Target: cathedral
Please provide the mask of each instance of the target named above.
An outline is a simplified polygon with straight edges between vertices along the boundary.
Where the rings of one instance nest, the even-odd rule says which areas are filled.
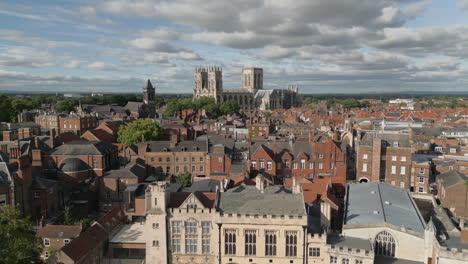
[[[263,68],[242,68],[242,80],[241,89],[234,89],[223,90],[222,69],[219,67],[210,67],[208,68],[195,68],[195,79],[194,98],[207,97],[213,97],[219,103],[230,100],[236,100],[242,109],[247,110],[257,108],[261,110],[284,109],[301,106],[302,102],[302,98],[298,91],[298,87],[290,87],[286,89],[263,90]]]

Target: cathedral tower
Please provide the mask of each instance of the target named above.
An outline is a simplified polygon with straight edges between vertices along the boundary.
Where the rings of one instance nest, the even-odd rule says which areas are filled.
[[[223,92],[222,70],[221,67],[211,67],[207,68],[195,68],[195,79],[194,98],[207,97],[211,97],[216,98],[214,99],[218,101]]]
[[[145,104],[149,104],[154,102],[155,100],[155,89],[152,85],[151,81],[148,79],[144,88],[143,89],[143,101]]]
[[[242,87],[245,91],[246,90],[255,95],[258,90],[263,89],[263,69],[261,68],[243,68],[242,71]]]

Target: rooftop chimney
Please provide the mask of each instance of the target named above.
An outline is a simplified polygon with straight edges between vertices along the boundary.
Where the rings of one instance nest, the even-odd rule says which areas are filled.
[[[264,181],[263,176],[259,175],[258,174],[255,180],[256,182],[256,188],[261,191],[262,194],[264,191]]]
[[[178,141],[178,135],[176,134],[172,134],[170,137],[170,143],[171,147],[175,147],[177,145]]]

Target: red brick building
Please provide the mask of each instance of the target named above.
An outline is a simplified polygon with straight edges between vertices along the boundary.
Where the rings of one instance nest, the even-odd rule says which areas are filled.
[[[59,130],[61,133],[66,132],[72,132],[80,136],[87,130],[96,128],[98,125],[98,121],[97,117],[90,115],[71,115],[67,116],[64,116],[59,118]]]
[[[275,141],[273,142],[259,141],[254,142],[250,151],[251,154],[249,162],[251,177],[261,174],[269,178],[275,183],[284,183],[285,179],[294,178],[299,181],[303,178],[317,184],[323,182],[332,183],[333,189],[339,193],[344,194],[344,189],[346,182],[346,154],[341,149],[339,144],[328,137],[321,134],[315,136],[311,133],[308,140],[299,141]]]

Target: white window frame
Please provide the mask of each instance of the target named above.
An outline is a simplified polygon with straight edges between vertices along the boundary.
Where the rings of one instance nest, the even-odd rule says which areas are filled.
[[[50,245],[50,239],[48,238],[44,238],[44,246],[49,247]]]
[[[363,154],[363,159],[368,159],[368,154]]]
[[[254,160],[252,160],[251,165],[252,163],[252,168],[255,169],[256,169],[257,162]]]
[[[396,166],[392,165],[394,166],[391,166],[391,174],[396,174]]]
[[[318,163],[318,169],[323,169],[323,163],[319,162],[321,163]]]
[[[393,161],[397,161],[397,156],[392,156],[391,160]]]
[[[405,166],[401,166],[400,169],[400,175],[405,175],[406,173],[406,167]]]
[[[362,172],[367,172],[368,167],[367,169],[367,163],[363,163],[362,170]]]
[[[272,162],[273,161],[269,160],[267,162],[267,170],[272,170]]]
[[[402,162],[406,162],[406,156],[401,156],[401,160]]]
[[[418,192],[420,193],[424,193],[425,191],[424,192],[424,187],[418,187]]]
[[[425,181],[425,177],[423,176],[419,176],[419,178],[418,182],[420,183],[424,183]]]

